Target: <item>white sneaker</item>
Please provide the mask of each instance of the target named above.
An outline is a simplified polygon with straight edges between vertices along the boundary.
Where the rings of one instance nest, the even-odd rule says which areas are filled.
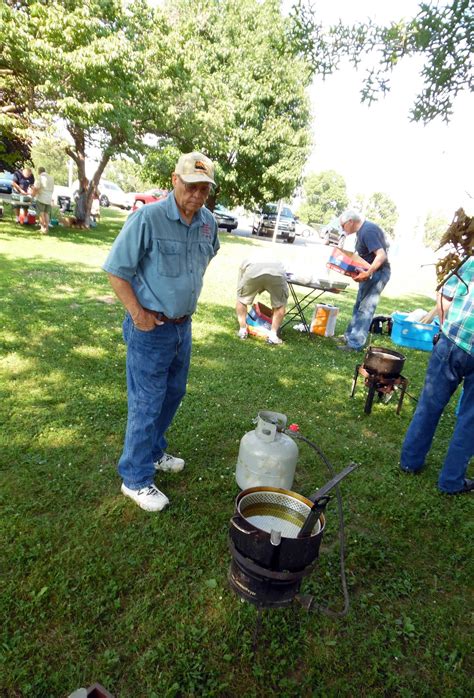
[[[124,495],[130,497],[141,508],[147,511],[160,511],[166,507],[169,503],[169,500],[166,495],[162,492],[153,484],[142,488],[138,490],[131,489],[122,484],[121,490]]]
[[[270,332],[266,341],[267,341],[268,344],[279,345],[283,343],[283,342],[274,332]]]
[[[167,472],[179,472],[183,470],[185,463],[183,459],[164,453],[161,458],[154,463],[155,469],[160,471]]]
[[[246,328],[240,328],[238,332],[238,335],[239,339],[243,340],[247,339],[248,335],[248,332]]]

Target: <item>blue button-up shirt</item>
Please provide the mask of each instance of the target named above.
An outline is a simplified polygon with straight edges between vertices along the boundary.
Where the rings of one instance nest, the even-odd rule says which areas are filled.
[[[142,307],[162,312],[170,318],[176,318],[194,313],[202,287],[205,270],[219,248],[217,225],[213,215],[204,206],[195,213],[190,225],[182,221],[173,192],[164,200],[144,206],[129,217],[116,239],[102,268],[106,271],[131,283],[138,300]]]

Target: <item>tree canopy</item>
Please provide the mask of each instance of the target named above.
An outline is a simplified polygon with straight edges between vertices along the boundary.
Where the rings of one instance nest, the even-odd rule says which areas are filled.
[[[76,164],[80,179],[85,175],[86,150],[92,148],[101,155],[89,192],[89,202],[92,197],[93,185],[98,182],[109,159],[118,153],[134,152],[141,147],[141,139],[147,132],[163,130],[171,98],[177,91],[171,76],[176,67],[166,41],[168,28],[143,0],[129,4],[114,0],[72,0],[61,2],[6,3],[1,7],[0,40],[3,50],[0,68],[6,70],[11,88],[9,95],[13,96],[24,88],[29,97],[21,116],[31,124],[51,115],[64,121],[74,144],[66,150]],[[148,40],[152,29],[156,32],[162,30],[161,40],[153,44]]]
[[[387,194],[380,192],[374,192],[369,198],[366,204],[365,211],[365,216],[378,225],[386,232],[389,237],[393,237],[395,226],[398,220],[398,213],[396,205],[393,201]]]
[[[147,177],[160,178],[166,173],[180,150],[201,149],[216,162],[220,199],[229,204],[238,203],[249,206],[278,198],[290,196],[298,183],[311,143],[309,102],[305,91],[310,81],[310,71],[304,60],[296,56],[291,40],[289,20],[282,18],[279,0],[265,0],[257,4],[252,0],[175,0],[165,4],[164,10],[175,28],[173,50],[180,67],[177,78],[183,86],[178,88],[183,97],[174,107],[177,118],[174,128],[168,128],[168,138],[162,140],[163,147],[153,154],[146,163]]]
[[[31,156],[32,165],[36,169],[42,165],[46,170],[54,179],[56,185],[68,185],[69,170],[68,165],[70,161],[66,153],[68,142],[56,134],[55,129],[47,129],[35,132],[32,137]]]
[[[426,123],[438,117],[448,121],[452,114],[454,100],[461,90],[472,91],[474,86],[473,57],[472,47],[474,43],[474,12],[471,0],[451,0],[447,2],[421,2],[415,17],[390,23],[386,26],[380,26],[370,20],[350,26],[340,22],[326,30],[318,20],[316,7],[304,0],[297,0],[293,10],[294,26],[296,31],[295,42],[310,62],[315,72],[327,75],[337,69],[342,59],[349,58],[355,66],[359,66],[364,56],[369,56],[374,59],[374,65],[366,75],[362,90],[362,101],[371,102],[390,90],[390,74],[400,61],[409,56],[419,56],[422,60],[421,75],[423,82],[423,90],[415,99],[410,115],[413,120]]]
[[[429,212],[426,217],[424,224],[424,230],[423,241],[425,245],[435,250],[439,248],[441,238],[448,228],[451,221],[449,221],[447,217],[440,213]]]
[[[310,146],[310,113],[305,89],[309,83],[310,71],[304,60],[298,57],[291,42],[291,21],[282,17],[278,0],[264,0],[256,5],[252,0],[177,0],[152,9],[144,0],[131,3],[114,0],[77,0],[42,2],[35,0],[23,3],[3,2],[0,19],[1,69],[8,78],[8,90],[1,89],[2,108],[11,124],[15,119],[30,124],[50,115],[65,122],[73,144],[66,150],[77,166],[79,177],[84,177],[86,153],[92,148],[101,155],[89,192],[100,178],[109,160],[119,154],[137,157],[144,151],[143,139],[146,134],[156,135],[157,177],[166,162],[167,185],[177,152],[201,149],[217,162],[221,197],[229,202],[248,204],[293,193]],[[15,95],[20,95],[20,115],[14,113]],[[147,171],[151,174],[153,161],[147,163]]]
[[[322,172],[309,174],[304,181],[304,200],[299,211],[299,215],[303,221],[311,224],[322,223],[329,223],[332,217],[341,213],[343,209],[347,207],[348,201],[345,179],[342,176],[333,170],[328,170]]]

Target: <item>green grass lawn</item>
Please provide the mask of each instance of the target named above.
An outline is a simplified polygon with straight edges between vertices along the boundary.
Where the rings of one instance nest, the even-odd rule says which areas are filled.
[[[194,345],[188,392],[169,433],[171,451],[187,459],[184,474],[159,476],[156,481],[172,501],[163,514],[147,514],[122,495],[115,465],[120,454],[126,417],[125,352],[121,337],[122,312],[100,267],[125,215],[107,210],[99,227],[88,232],[54,228],[48,236],[0,220],[1,290],[1,496],[0,692],[2,696],[66,697],[73,689],[99,681],[118,697],[207,696],[472,696],[472,497],[444,497],[436,491],[437,476],[454,423],[454,400],[441,420],[424,474],[413,478],[398,471],[400,447],[415,404],[408,398],[399,417],[393,404],[375,404],[371,416],[363,415],[364,391],[360,385],[354,399],[349,399],[355,356],[337,353],[331,340],[305,337],[287,328],[282,347],[270,347],[257,340],[238,341],[233,310],[238,261],[258,242],[223,233],[221,252],[211,264],[194,322]],[[354,459],[361,466],[342,483],[347,543],[346,565],[351,599],[350,615],[337,621],[295,606],[264,613],[256,652],[252,651],[257,609],[237,598],[228,588],[227,532],[237,488],[234,477],[239,441],[260,409],[280,410],[323,450],[338,471]],[[316,572],[303,583],[302,591],[334,609],[342,608],[339,565],[337,508],[333,501],[327,509],[327,527]],[[328,479],[328,473],[306,445],[301,444],[294,489],[307,496]],[[418,396],[430,354],[408,349],[405,370],[411,395]],[[418,296],[402,299],[385,296],[377,311],[387,314],[407,303],[431,307],[431,300]],[[349,318],[355,293],[352,289],[332,299],[340,306],[339,333]],[[299,251],[280,246],[289,255]]]

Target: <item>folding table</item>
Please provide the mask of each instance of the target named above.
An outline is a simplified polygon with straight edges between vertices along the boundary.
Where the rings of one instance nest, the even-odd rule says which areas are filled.
[[[280,328],[280,331],[287,325],[296,319],[302,324],[309,337],[311,337],[310,328],[307,322],[304,314],[304,310],[318,299],[325,293],[330,293],[337,294],[344,290],[348,286],[347,282],[334,281],[327,279],[320,279],[314,283],[306,283],[295,278],[291,275],[287,276],[287,280],[293,304],[288,306],[285,315],[285,319]],[[309,289],[301,299],[298,296],[295,287],[301,287],[305,289]]]

